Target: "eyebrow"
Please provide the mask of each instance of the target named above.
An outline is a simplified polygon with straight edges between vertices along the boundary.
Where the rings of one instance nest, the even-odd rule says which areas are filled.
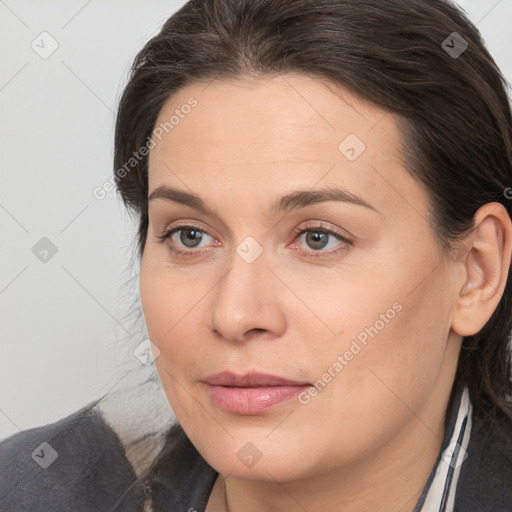
[[[328,187],[317,190],[299,190],[283,196],[273,203],[270,210],[272,213],[285,212],[296,209],[304,208],[311,205],[329,201],[336,201],[349,203],[365,207],[381,214],[376,208],[358,196],[342,189]],[[171,188],[165,185],[161,185],[154,189],[148,197],[148,202],[158,199],[163,199],[185,205],[195,209],[205,214],[215,215],[215,212],[207,206],[203,200],[198,196],[187,192]]]

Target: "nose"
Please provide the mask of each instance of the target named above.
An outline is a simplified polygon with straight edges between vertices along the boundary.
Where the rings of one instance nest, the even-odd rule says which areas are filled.
[[[217,336],[232,342],[242,342],[254,337],[272,339],[283,334],[286,328],[286,318],[282,302],[283,294],[282,285],[267,266],[267,261],[263,253],[255,261],[248,263],[234,251],[230,263],[230,267],[212,291],[214,295],[210,318],[210,328]]]

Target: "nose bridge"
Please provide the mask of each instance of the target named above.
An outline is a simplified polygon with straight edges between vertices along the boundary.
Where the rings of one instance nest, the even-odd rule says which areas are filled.
[[[229,267],[215,288],[215,298],[212,306],[211,321],[211,328],[216,331],[224,338],[238,341],[242,341],[248,332],[255,329],[273,331],[275,335],[284,328],[284,316],[272,292],[274,288],[270,281],[275,278],[267,267],[268,262],[260,244],[256,245],[254,239],[244,239],[236,248],[229,260]]]

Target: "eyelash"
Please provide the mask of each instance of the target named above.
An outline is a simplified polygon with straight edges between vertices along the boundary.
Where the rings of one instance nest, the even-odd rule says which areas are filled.
[[[311,253],[311,257],[332,256],[346,250],[349,247],[354,245],[354,242],[333,229],[325,227],[324,223],[320,222],[314,225],[301,228],[296,228],[293,233],[295,239],[308,232],[318,232],[334,236],[343,244],[339,247],[328,251],[319,250],[317,251],[311,250],[304,252]],[[181,225],[172,228],[162,235],[158,235],[159,243],[165,243],[166,240],[171,238],[175,233],[184,230],[193,230],[211,236],[205,231],[196,226],[190,225]],[[186,250],[177,249],[168,244],[167,246],[171,253],[179,256],[194,257],[200,255],[203,251],[194,249]]]

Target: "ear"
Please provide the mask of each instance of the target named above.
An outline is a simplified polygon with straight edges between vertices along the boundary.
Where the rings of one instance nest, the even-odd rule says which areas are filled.
[[[484,326],[492,315],[498,305],[504,291],[508,276],[512,254],[512,222],[504,206],[496,202],[484,204],[474,215],[474,229],[471,234],[464,242],[465,248],[464,255],[457,264],[462,265],[461,279],[456,288],[458,294],[452,317],[452,329],[461,336],[470,336],[479,332]]]

